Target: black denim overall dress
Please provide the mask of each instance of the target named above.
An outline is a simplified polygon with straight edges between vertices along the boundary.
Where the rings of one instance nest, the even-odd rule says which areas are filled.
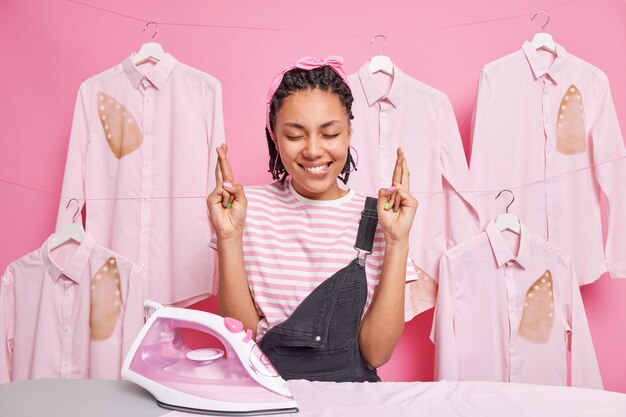
[[[356,258],[323,282],[299,305],[288,319],[269,330],[261,340],[260,347],[284,379],[304,379],[314,381],[355,382],[373,382],[380,381],[375,368],[368,365],[361,356],[358,340],[359,328],[367,297],[367,284],[365,270],[365,258],[372,250],[377,221],[377,199],[368,196],[362,212],[355,247],[357,254]]]

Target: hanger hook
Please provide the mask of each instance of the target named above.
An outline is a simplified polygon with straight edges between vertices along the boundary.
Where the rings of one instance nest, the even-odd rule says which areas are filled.
[[[155,31],[152,35],[150,39],[150,42],[153,42],[153,40],[158,33],[159,31],[158,23],[154,21],[148,21],[145,25],[142,31],[145,32],[149,25],[154,24],[155,26]]]
[[[385,35],[381,34],[377,34],[372,38],[370,42],[370,46],[372,45],[377,38],[383,38],[385,42],[384,46],[382,48],[379,53],[379,55],[383,55],[384,50],[387,48],[388,44],[388,39]]]
[[[495,198],[496,199],[498,199],[501,195],[502,193],[506,191],[510,193],[512,198],[512,199],[506,208],[506,212],[507,214],[509,212],[509,208],[513,203],[515,201],[515,197],[512,191],[508,189],[502,189]]]
[[[76,222],[76,218],[78,215],[80,211],[81,207],[80,208],[80,203],[77,199],[73,198],[69,200],[66,206],[66,209],[69,208],[70,203],[73,201],[75,201],[78,206],[77,209],[72,218],[72,222]]]
[[[550,16],[547,12],[543,11],[539,11],[533,15],[530,20],[534,20],[537,15],[542,14],[546,16],[547,17],[547,21],[544,24],[541,29],[541,32],[544,32],[546,27],[550,21]]]

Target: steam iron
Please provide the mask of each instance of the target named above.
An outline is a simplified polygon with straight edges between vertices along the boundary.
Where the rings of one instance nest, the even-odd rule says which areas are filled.
[[[164,307],[157,303],[146,301],[146,315],[154,309],[132,345],[125,359],[121,372],[122,377],[144,388],[155,397],[159,406],[172,410],[201,414],[220,415],[260,415],[298,412],[297,405],[286,383],[252,338],[251,330],[244,331],[243,323],[235,319],[195,310],[171,307]],[[210,335],[219,347],[193,349],[184,343],[183,332],[198,331]]]

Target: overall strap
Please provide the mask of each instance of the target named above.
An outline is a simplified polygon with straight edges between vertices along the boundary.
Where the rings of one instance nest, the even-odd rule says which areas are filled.
[[[366,197],[365,205],[364,209],[361,213],[361,215],[357,237],[354,247],[358,252],[359,264],[364,265],[364,261],[368,254],[372,253],[374,238],[378,220],[377,211],[377,198],[371,197]]]

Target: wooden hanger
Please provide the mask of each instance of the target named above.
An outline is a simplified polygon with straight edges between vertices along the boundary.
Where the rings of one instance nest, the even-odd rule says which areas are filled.
[[[515,233],[520,234],[520,230],[521,228],[519,219],[513,214],[508,212],[509,208],[515,200],[514,194],[511,190],[505,189],[501,190],[495,198],[498,199],[505,190],[511,193],[512,198],[511,202],[507,205],[505,214],[499,214],[495,220],[496,227],[497,225],[500,232],[506,230],[510,230]]]
[[[386,48],[388,44],[387,36],[380,34],[374,36],[370,43],[371,46],[378,37],[385,39],[385,44],[377,56],[372,57],[369,63],[369,68],[372,74],[381,71],[393,77],[394,69],[394,64],[388,56],[383,55],[383,52]]]
[[[80,223],[76,223],[76,217],[79,215],[81,208],[79,201],[76,199],[70,199],[66,206],[66,210],[72,201],[75,201],[78,206],[76,211],[72,219],[72,223],[68,223],[64,224],[63,228],[60,234],[59,234],[52,239],[50,250],[54,249],[62,245],[71,240],[73,240],[81,244],[85,236],[85,232],[82,225],[82,218]]]
[[[165,52],[160,44],[153,41],[154,37],[158,34],[159,29],[157,23],[153,21],[148,21],[143,29],[144,33],[150,24],[154,24],[156,27],[155,31],[148,42],[143,44],[138,52],[133,56],[132,60],[135,65],[138,65],[145,62],[149,60],[154,60],[159,61],[165,56]]]
[[[550,20],[550,17],[548,13],[544,11],[536,12],[530,20],[534,20],[537,15],[542,14],[547,15],[547,20],[543,26],[542,25],[541,31],[535,34],[531,42],[532,46],[536,49],[546,49],[551,52],[555,54],[556,52],[556,44],[552,36],[544,31]]]

